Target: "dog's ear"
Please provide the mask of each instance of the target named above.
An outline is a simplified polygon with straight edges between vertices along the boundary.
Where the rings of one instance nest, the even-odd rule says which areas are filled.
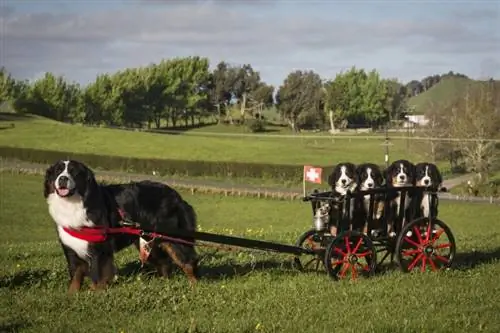
[[[44,197],[47,198],[49,194],[53,193],[54,191],[54,186],[52,178],[55,168],[55,164],[52,164],[51,166],[46,169],[44,181]]]
[[[387,184],[392,184],[392,177],[394,165],[392,164],[390,164],[383,172],[383,176],[385,179]]]
[[[85,190],[82,196],[85,205],[89,204],[91,200],[100,200],[100,199],[96,192],[98,191],[98,186],[93,171],[88,168],[87,166],[82,166],[84,167],[83,171],[85,174],[86,183],[85,186]]]
[[[334,187],[334,174],[335,170],[333,170],[332,173],[329,174],[327,179],[327,183],[332,187]]]

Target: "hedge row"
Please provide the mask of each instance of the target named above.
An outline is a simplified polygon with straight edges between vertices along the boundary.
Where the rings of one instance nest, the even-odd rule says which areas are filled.
[[[235,162],[201,161],[176,160],[172,159],[142,159],[130,157],[114,156],[56,151],[0,146],[0,156],[35,163],[51,164],[60,159],[72,159],[81,161],[94,169],[133,172],[143,174],[150,174],[154,171],[163,176],[173,175],[240,178],[257,178],[274,179],[278,181],[301,183],[302,179],[303,167],[299,165],[273,164]],[[325,167],[322,180],[326,181],[332,167]]]
[[[188,185],[179,183],[173,182],[168,182],[168,184],[180,192],[188,192],[192,194],[212,194],[228,196],[249,197],[262,199],[289,200],[302,200],[302,193],[273,191],[256,189],[254,190],[229,188],[222,188],[211,186]],[[43,176],[45,173],[45,169],[31,169],[33,168],[24,169],[0,168],[0,174],[7,173],[18,175],[32,175]],[[120,183],[125,181],[142,180],[140,179],[132,179],[128,177],[119,177],[96,175],[96,179],[100,182],[105,184]]]

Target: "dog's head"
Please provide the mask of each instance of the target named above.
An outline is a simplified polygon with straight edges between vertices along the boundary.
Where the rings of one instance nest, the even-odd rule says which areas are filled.
[[[415,172],[416,176],[415,177],[416,185],[420,187],[439,188],[443,180],[439,170],[437,166],[432,163],[423,162],[416,164],[415,168]]]
[[[415,165],[407,160],[402,159],[394,162],[386,169],[386,181],[388,185],[396,187],[410,186],[414,184],[415,172]]]
[[[344,194],[349,188],[353,187],[356,183],[356,167],[353,163],[347,162],[339,163],[334,169],[331,175],[329,176],[328,181],[329,185],[333,188],[339,193]]]
[[[62,198],[69,198],[79,194],[82,197],[86,197],[90,191],[96,187],[97,185],[93,172],[85,165],[79,161],[71,160],[60,160],[53,164],[46,170],[44,184],[44,195],[46,199],[50,194],[55,193]]]
[[[380,169],[376,164],[370,163],[366,163],[358,166],[356,171],[357,177],[356,181],[359,186],[361,190],[366,190],[374,188],[378,188],[382,186],[383,182],[383,177],[382,173]]]

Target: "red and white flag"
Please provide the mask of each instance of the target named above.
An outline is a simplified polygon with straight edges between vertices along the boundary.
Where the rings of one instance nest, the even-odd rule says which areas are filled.
[[[322,173],[322,168],[318,167],[308,166],[304,166],[304,175],[303,173],[304,180],[312,183],[321,184],[322,182],[322,177],[321,179]]]

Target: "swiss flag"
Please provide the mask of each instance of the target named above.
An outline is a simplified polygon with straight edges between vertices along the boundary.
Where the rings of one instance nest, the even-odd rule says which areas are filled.
[[[321,176],[322,174],[322,168],[318,167],[308,166],[304,166],[304,174],[303,176],[305,181],[306,181],[314,183],[321,184],[322,180]]]

